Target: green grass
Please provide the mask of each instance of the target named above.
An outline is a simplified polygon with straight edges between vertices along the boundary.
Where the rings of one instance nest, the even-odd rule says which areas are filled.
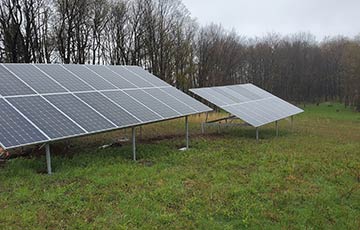
[[[131,144],[121,147],[99,150],[97,147],[123,135],[124,131],[73,140],[71,150],[63,151],[63,143],[55,144],[52,164],[55,173],[51,176],[39,172],[45,169],[45,160],[43,155],[30,158],[19,158],[9,161],[4,168],[0,168],[0,229],[184,229],[360,229],[360,115],[345,109],[342,105],[333,105],[323,104],[319,106],[306,106],[305,113],[295,118],[295,125],[292,131],[287,120],[280,121],[280,137],[275,137],[273,124],[260,129],[260,142],[256,144],[254,130],[250,128],[240,128],[224,129],[218,134],[216,129],[210,129],[206,135],[199,135],[199,123],[204,117],[191,117],[191,150],[183,152],[176,149],[184,144],[183,136],[183,120],[170,121],[144,127],[142,140],[138,141],[138,162],[131,161]],[[162,141],[159,135],[167,138]]]

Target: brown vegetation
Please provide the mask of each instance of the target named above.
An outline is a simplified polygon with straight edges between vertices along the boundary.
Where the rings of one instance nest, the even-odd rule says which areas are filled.
[[[0,0],[0,62],[50,63],[54,62],[88,64],[141,65],[164,80],[185,91],[189,88],[196,87],[252,82],[286,99],[300,103],[334,100],[341,101],[360,110],[360,38],[333,37],[325,38],[322,42],[318,42],[313,35],[305,33],[283,36],[276,34],[269,34],[263,37],[251,39],[240,36],[234,32],[230,32],[217,25],[201,27],[196,23],[180,0],[15,0]]]

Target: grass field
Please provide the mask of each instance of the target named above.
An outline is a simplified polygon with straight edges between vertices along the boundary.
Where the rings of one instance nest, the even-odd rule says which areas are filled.
[[[0,169],[0,229],[196,229],[360,229],[360,114],[347,110],[342,105],[329,103],[318,106],[306,106],[304,114],[296,117],[293,131],[287,119],[280,122],[280,136],[276,138],[273,124],[260,129],[260,141],[256,144],[254,128],[222,129],[219,134],[216,129],[209,129],[206,135],[200,135],[200,122],[204,117],[195,116],[190,118],[191,148],[188,152],[176,150],[184,144],[183,132],[185,123],[183,119],[150,125],[143,128],[143,140],[138,140],[138,162],[131,161],[131,144],[99,150],[98,146],[131,133],[122,131],[74,140],[70,142],[72,148],[65,150],[63,142],[53,146],[52,164],[55,173],[50,176],[44,174],[45,160],[43,155],[13,159]]]

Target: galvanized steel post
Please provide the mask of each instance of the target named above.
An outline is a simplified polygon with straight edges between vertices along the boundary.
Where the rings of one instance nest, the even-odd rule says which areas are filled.
[[[133,127],[132,130],[132,146],[133,156],[133,160],[136,161],[136,136],[135,127]]]
[[[188,116],[186,116],[185,119],[185,123],[186,137],[186,150],[189,149],[189,129],[188,120]]]
[[[51,163],[50,148],[50,144],[46,144],[45,148],[46,150],[46,157],[47,167],[47,171],[49,175],[52,174]]]

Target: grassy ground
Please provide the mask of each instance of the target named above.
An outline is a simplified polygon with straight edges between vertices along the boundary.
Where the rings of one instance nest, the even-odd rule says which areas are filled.
[[[360,229],[360,114],[345,109],[340,105],[324,104],[320,106],[306,106],[306,112],[296,118],[293,132],[287,120],[280,121],[280,136],[275,138],[273,124],[260,129],[260,142],[256,144],[254,130],[250,128],[238,128],[223,130],[218,134],[216,128],[203,135],[199,135],[201,116],[191,117],[191,150],[183,152],[176,149],[184,145],[183,132],[183,119],[143,127],[143,140],[138,141],[138,162],[131,161],[131,144],[100,150],[99,145],[108,143],[117,138],[131,133],[122,131],[70,141],[73,147],[65,151],[62,143],[56,144],[52,160],[55,173],[51,176],[41,173],[45,167],[44,155],[10,160],[0,171],[0,229],[137,229],[282,229]]]

